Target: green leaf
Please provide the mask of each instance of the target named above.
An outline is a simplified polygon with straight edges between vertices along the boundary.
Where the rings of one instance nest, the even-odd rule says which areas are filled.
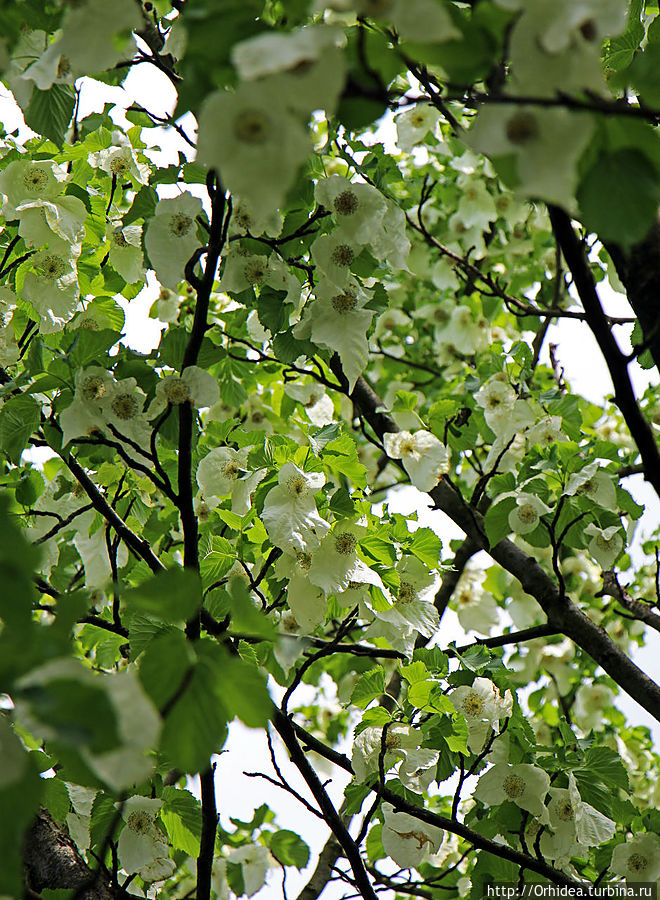
[[[124,226],[128,225],[141,218],[146,221],[153,215],[158,199],[155,189],[149,186],[143,186],[137,193],[129,210],[122,218],[122,222]]]
[[[316,348],[312,343],[306,340],[297,340],[289,330],[276,335],[273,341],[273,355],[281,362],[287,364],[292,363],[301,356],[306,357],[313,355]]]
[[[257,303],[257,309],[258,317],[262,325],[274,334],[280,331],[281,328],[288,319],[288,312],[285,306],[284,301],[287,295],[287,291],[278,291],[265,284],[261,291]]]
[[[192,672],[195,662],[194,654],[183,632],[178,630],[172,630],[161,634],[153,639],[140,658],[139,671],[140,681],[157,708],[162,710],[185,685],[186,680]]]
[[[430,568],[435,569],[441,560],[442,543],[441,539],[429,528],[420,528],[413,532],[410,548],[412,554]]]
[[[370,828],[367,836],[366,847],[367,857],[372,865],[378,860],[387,857],[382,844],[382,823],[377,823]]]
[[[165,786],[162,795],[163,805],[160,811],[160,817],[166,829],[173,847],[186,853],[195,859],[199,854],[200,841],[202,828],[200,802],[187,790],[177,788],[173,786]]]
[[[224,655],[221,648],[213,643],[204,640],[199,642],[197,648],[199,657],[196,665],[176,695],[176,701],[168,712],[163,725],[160,749],[166,756],[170,764],[184,772],[194,773],[207,769],[211,755],[220,750],[227,736],[227,717],[224,704],[228,683],[225,678]]]
[[[292,865],[299,869],[305,868],[309,860],[310,852],[308,845],[295,832],[287,830],[281,830],[273,834],[269,841],[269,848],[274,857],[283,865]]]
[[[11,897],[22,897],[24,893],[24,871],[23,854],[25,833],[38,810],[45,782],[40,776],[26,752],[26,763],[23,771],[19,778],[8,783],[0,782],[0,843],[3,861],[0,867],[0,895]]]
[[[14,464],[19,464],[21,455],[34,431],[39,427],[41,415],[40,407],[32,396],[23,394],[9,398],[0,410],[0,448],[5,451]]]
[[[174,568],[154,576],[137,587],[125,592],[123,599],[128,609],[156,617],[165,622],[178,622],[187,621],[201,605],[201,585],[196,573],[188,569]]]
[[[644,154],[634,149],[620,149],[602,155],[583,177],[577,193],[582,220],[587,228],[596,233],[601,240],[629,246],[643,239],[655,220],[660,197],[660,179],[655,168]]]
[[[49,138],[61,148],[75,107],[75,92],[72,86],[61,84],[54,84],[48,90],[44,91],[34,88],[25,115],[26,124],[36,132]]]
[[[353,691],[351,698],[351,702],[363,709],[371,702],[382,695],[385,690],[385,673],[382,667],[379,666],[363,674],[358,681]]]
[[[207,586],[223,578],[236,561],[236,551],[230,542],[225,538],[213,535],[209,550],[200,558],[200,571],[204,585]]]
[[[42,803],[48,810],[57,823],[61,824],[64,823],[70,810],[70,797],[66,786],[63,781],[58,778],[49,778],[45,780]]]

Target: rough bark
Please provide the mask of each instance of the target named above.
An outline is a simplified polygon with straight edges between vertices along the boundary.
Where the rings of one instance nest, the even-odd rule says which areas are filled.
[[[75,891],[76,900],[117,900],[126,896],[120,887],[111,885],[103,872],[97,873],[91,870],[82,857],[76,845],[65,828],[58,825],[46,810],[42,808],[25,836],[24,857],[27,885],[32,892],[38,894],[44,889],[66,889]]]

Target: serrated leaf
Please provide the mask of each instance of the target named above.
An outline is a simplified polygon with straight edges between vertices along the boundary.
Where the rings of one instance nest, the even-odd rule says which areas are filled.
[[[187,790],[177,788],[173,786],[165,786],[162,795],[163,805],[160,811],[160,817],[170,838],[173,847],[182,851],[195,858],[198,857],[202,827],[200,802]]]
[[[273,834],[269,841],[269,848],[274,857],[283,865],[294,866],[299,869],[305,868],[309,860],[310,852],[308,845],[295,832],[287,830],[282,830]]]
[[[149,186],[143,186],[136,195],[130,208],[122,218],[122,222],[124,226],[128,225],[141,218],[147,220],[153,215],[158,199],[155,189]]]
[[[352,703],[363,709],[371,702],[382,695],[385,690],[385,674],[383,668],[379,666],[363,674],[358,681],[353,691],[351,698]]]
[[[596,233],[601,240],[629,246],[643,239],[654,222],[660,200],[660,182],[657,171],[645,154],[635,149],[621,149],[602,154],[583,177],[577,192],[577,196],[582,220],[587,228]]]
[[[36,132],[49,138],[61,148],[75,108],[75,91],[71,86],[63,84],[54,84],[48,90],[42,91],[34,87],[25,115],[26,124]]]
[[[26,394],[8,398],[0,410],[0,448],[6,452],[12,462],[18,465],[23,451],[26,447],[29,439],[39,426],[40,422],[40,407],[32,396]]]
[[[155,617],[165,622],[186,622],[201,605],[201,587],[198,575],[190,569],[174,568],[155,575],[137,587],[125,592],[123,599],[128,609]]]
[[[275,334],[280,331],[284,324],[288,319],[288,312],[284,303],[287,295],[287,291],[278,291],[265,284],[261,291],[257,303],[257,312],[259,320],[263,326]]]

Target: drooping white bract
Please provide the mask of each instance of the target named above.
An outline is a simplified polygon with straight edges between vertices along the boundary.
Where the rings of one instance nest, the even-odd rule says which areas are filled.
[[[325,483],[324,473],[314,472],[306,473],[290,462],[281,467],[278,477],[278,485],[270,489],[265,498],[262,519],[272,543],[284,550],[306,552],[316,548],[329,529],[329,524],[319,515],[313,495],[322,488]]]
[[[603,712],[605,708],[614,705],[614,692],[605,684],[596,682],[592,684],[581,684],[577,690],[575,697],[575,702],[572,713],[576,724],[585,732],[604,729]]]
[[[6,219],[17,217],[14,212],[19,205],[37,200],[52,200],[63,192],[64,186],[56,176],[54,170],[54,162],[47,160],[34,161],[29,159],[21,159],[11,162],[0,174],[0,192],[7,197],[7,203],[3,207],[3,214]]]
[[[417,867],[427,859],[430,854],[437,852],[443,840],[443,831],[404,812],[396,812],[394,806],[389,803],[383,803],[382,808],[384,816],[382,839],[383,847],[387,854],[402,868]]]
[[[219,399],[219,389],[217,381],[207,370],[197,366],[187,366],[180,375],[171,374],[163,376],[159,381],[156,387],[155,396],[148,409],[147,418],[152,419],[159,415],[166,409],[168,405],[177,406],[183,403],[189,403],[196,408],[205,408],[213,406]]]
[[[630,882],[656,882],[660,880],[660,837],[652,832],[640,832],[633,834],[632,839],[616,846],[612,855],[611,868],[614,873],[624,876]]]
[[[310,328],[311,339],[316,343],[338,353],[348,382],[349,391],[352,391],[356,381],[366,366],[368,359],[368,343],[366,335],[374,315],[374,311],[363,308],[369,299],[369,295],[363,291],[355,280],[350,279],[343,288],[339,288],[329,279],[323,278],[315,288],[316,300],[306,307],[301,330],[306,326]]]
[[[142,235],[142,226],[136,225],[130,225],[124,226],[120,223],[109,223],[106,227],[106,241],[109,246],[108,257],[110,264],[127,283],[131,284],[144,279],[144,259],[141,245]]]
[[[385,736],[385,752],[383,756],[383,765],[385,774],[400,761],[399,778],[406,787],[418,793],[428,788],[434,778],[439,751],[419,747],[422,735],[410,725],[394,724],[387,729]],[[383,728],[371,726],[363,730],[355,739],[352,754],[352,764],[356,779],[361,782],[379,773],[379,761],[382,750]]]
[[[112,578],[112,572],[108,553],[105,529],[99,526],[96,511],[90,510],[75,519],[76,532],[73,538],[73,543],[79,554],[85,570],[85,583],[90,590],[105,587]],[[120,545],[117,550],[117,564],[120,569],[128,560],[127,548]]]
[[[463,173],[457,180],[457,185],[461,190],[459,203],[457,211],[457,216],[464,226],[468,228],[476,226],[487,232],[491,222],[497,219],[498,215],[494,197],[486,186],[485,182]]]
[[[370,238],[370,249],[374,257],[379,261],[387,265],[390,269],[403,271],[407,269],[411,244],[406,234],[406,217],[404,211],[393,201],[388,199],[386,203],[387,209],[381,221],[380,226]]]
[[[22,291],[22,299],[30,303],[38,317],[40,331],[46,335],[61,330],[73,316],[78,305],[79,289],[74,259],[80,254],[80,245],[72,245],[67,256],[45,250],[35,253],[30,259],[31,270],[26,273]]]
[[[340,175],[333,175],[327,178],[319,179],[315,188],[315,200],[329,211],[342,233],[353,238],[359,243],[368,243],[371,236],[377,228],[386,211],[386,203],[384,197],[377,189],[366,183],[355,183]]]
[[[154,217],[150,220],[145,239],[145,245],[149,258],[159,280],[163,286],[175,290],[184,277],[184,267],[199,244],[195,219],[202,209],[201,200],[187,192],[177,197],[160,200],[156,207]]]
[[[227,856],[228,861],[241,867],[245,894],[250,898],[265,884],[267,871],[275,864],[273,858],[265,846],[253,844],[233,848]]]
[[[79,370],[76,374],[74,400],[60,415],[60,423],[63,433],[62,440],[64,446],[75,437],[90,436],[93,432],[102,430],[104,419],[101,407],[101,400],[112,391],[113,379],[111,373],[104,369],[94,366]]]
[[[553,859],[566,859],[575,854],[575,845],[584,848],[599,845],[612,838],[616,830],[615,823],[581,798],[573,772],[568,775],[568,789],[550,788],[551,801],[548,806],[549,822],[552,833],[542,834],[540,847],[543,854]]]
[[[484,591],[481,584],[484,574],[466,570],[460,578],[452,596],[452,603],[455,607],[458,618],[462,628],[467,631],[473,631],[479,634],[486,635],[499,624],[499,609],[492,595]]]
[[[405,110],[396,117],[397,137],[397,144],[400,149],[406,152],[411,152],[414,146],[423,142],[429,132],[435,134],[440,117],[439,113],[431,104],[418,104]]]
[[[571,210],[575,205],[574,193],[577,181],[577,162],[592,136],[595,125],[592,116],[560,108],[546,108],[512,105],[482,108],[465,137],[466,142],[479,151],[491,157],[514,156],[519,183],[515,190],[519,195],[552,203]]]
[[[278,579],[288,580],[287,591],[287,601],[296,625],[296,633],[308,634],[315,630],[325,619],[327,607],[327,599],[324,591],[316,585],[310,582],[309,573],[315,552],[305,552],[298,550],[291,552],[284,552],[275,565],[275,574]],[[293,622],[289,621],[288,626],[293,628]]]
[[[600,468],[598,460],[595,460],[570,476],[564,490],[565,495],[571,496],[581,494],[588,497],[600,506],[615,512],[617,508],[617,502],[615,486],[611,476],[604,469]]]
[[[451,692],[450,697],[457,711],[465,716],[468,727],[468,746],[472,752],[476,753],[480,752],[491,730],[497,730],[499,721],[503,718],[511,716],[513,709],[513,698],[511,693],[508,689],[503,697],[495,684],[489,679],[482,677],[477,677],[471,686],[464,685],[456,688]]]
[[[358,565],[357,547],[359,539],[365,535],[366,527],[347,520],[341,520],[335,524],[331,531],[323,538],[318,549],[313,554],[308,574],[309,581],[320,588],[327,594],[342,590],[349,584]]]
[[[285,291],[287,295],[282,302],[298,302],[300,295],[300,284],[288,267],[276,254],[269,256],[250,253],[236,244],[223,257],[222,277],[219,286],[223,292],[240,293],[251,288],[260,288],[265,285],[279,291]]]
[[[421,491],[431,491],[449,470],[450,453],[447,447],[428,431],[421,430],[413,433],[402,431],[394,433],[386,433],[383,437],[383,442],[387,455],[393,459],[401,459],[404,467],[413,485]]]
[[[537,497],[531,493],[520,492],[516,497],[516,506],[509,515],[508,520],[509,526],[511,530],[518,534],[526,534],[531,532],[538,526],[541,516],[551,512],[551,509]]]
[[[547,416],[525,431],[529,446],[537,444],[543,447],[550,447],[557,442],[565,441],[567,439],[565,434],[561,430],[561,416]]]
[[[61,26],[61,36],[53,46],[60,55],[60,68],[68,67],[73,76],[86,75],[107,70],[123,59],[130,59],[135,48],[135,42],[131,32],[142,27],[143,23],[139,10],[131,0],[115,0],[110,4],[103,0],[83,0],[75,5],[68,5]]]
[[[90,160],[91,164],[117,179],[119,183],[129,179],[138,184],[147,184],[150,176],[149,166],[138,161],[137,152],[121,132],[113,132],[113,143],[110,147],[102,149],[94,154]]]
[[[358,560],[351,573],[351,578],[344,590],[335,595],[336,602],[343,608],[351,608],[364,603],[368,607],[371,600],[370,587],[375,587],[378,591],[387,601],[392,602],[389,594],[380,576],[372,569],[367,566],[362,560]]]
[[[10,324],[17,305],[15,293],[6,287],[0,287],[0,366],[10,366],[15,364],[19,358],[19,350],[15,333],[13,328]]]
[[[418,633],[429,639],[438,628],[438,613],[431,599],[434,589],[435,577],[420,560],[412,556],[405,556],[396,566],[400,581],[393,605],[385,610],[375,607],[371,607],[376,618],[365,632],[365,638],[385,637],[392,647],[407,654],[411,651]],[[367,598],[367,605],[371,606]]]
[[[623,549],[624,542],[620,532],[620,526],[614,525],[601,529],[595,523],[591,523],[584,529],[584,533],[592,536],[587,548],[604,571],[611,568]]]
[[[236,44],[232,51],[232,59],[242,80],[249,81],[260,78],[275,90],[288,110],[298,113],[308,119],[313,110],[323,110],[332,115],[344,84],[346,64],[339,45],[345,42],[345,37],[341,29],[326,25],[310,25],[288,32],[274,32],[263,33]]]
[[[99,404],[105,423],[104,430],[109,432],[116,439],[127,438],[142,447],[148,446],[151,433],[151,429],[144,411],[146,396],[133,377],[129,377],[118,382],[113,383],[109,391],[101,397]]]
[[[497,434],[501,428],[501,424],[508,419],[513,409],[517,394],[504,374],[500,373],[481,386],[475,397],[476,403],[483,408],[486,421],[490,428]]]
[[[79,243],[84,235],[84,225],[87,214],[85,206],[79,198],[68,195],[61,195],[52,200],[38,199],[22,202],[16,209],[16,214],[19,218],[19,233],[29,247],[41,247],[48,245],[51,250],[64,252],[68,249],[66,245]]]
[[[431,0],[390,0],[384,3],[371,0],[360,0],[356,5],[362,15],[378,19],[383,18],[391,22],[400,36],[405,40],[420,43],[447,41],[461,37],[446,9]]]
[[[435,337],[438,342],[451,344],[460,354],[470,355],[488,344],[490,334],[488,320],[483,316],[478,319],[474,318],[472,311],[466,304],[453,307],[448,320],[442,325],[435,328]]]
[[[541,817],[546,813],[544,799],[550,786],[550,778],[544,770],[529,764],[510,765],[505,762],[495,765],[480,777],[473,794],[476,799],[480,800],[488,806],[494,806],[508,800],[537,817]]]
[[[251,471],[247,459],[251,447],[246,447],[236,450],[229,447],[218,447],[211,450],[198,464],[196,479],[204,498],[209,505],[212,498],[221,498],[230,495],[232,500],[232,511],[239,515],[246,515],[251,505],[251,495],[265,475],[265,469]]]
[[[344,288],[348,284],[351,273],[351,267],[364,247],[364,242],[346,233],[341,229],[336,229],[330,233],[322,235],[315,240],[311,246],[311,251],[314,262],[321,276],[328,280],[338,288]]]
[[[20,78],[22,82],[33,83],[40,91],[46,91],[54,84],[73,84],[74,80],[71,70],[70,64],[56,43],[49,45],[45,39],[44,44],[39,48],[44,51],[32,62],[26,67]]]
[[[127,799],[120,807],[121,816],[125,823],[119,838],[117,849],[118,859],[123,869],[129,874],[136,873],[143,877],[143,873],[147,867],[157,868],[157,876],[144,880],[159,880],[171,874],[177,868],[173,860],[168,859],[169,849],[165,837],[156,824],[156,819],[163,801],[136,795]],[[157,860],[160,865],[153,867]]]
[[[302,384],[295,382],[287,382],[284,386],[284,392],[302,405],[308,418],[314,425],[321,426],[334,422],[334,406],[332,400],[325,392],[324,386],[314,381],[310,383]]]
[[[198,161],[221,172],[224,185],[247,202],[257,217],[268,215],[281,205],[299,167],[305,160],[311,148],[306,129],[298,117],[289,112],[278,93],[271,84],[246,82],[238,86],[235,91],[218,91],[208,96],[202,105],[199,116]]]

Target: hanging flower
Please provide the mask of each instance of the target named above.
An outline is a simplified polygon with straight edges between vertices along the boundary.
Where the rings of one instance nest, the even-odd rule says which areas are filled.
[[[387,199],[386,204],[387,208],[379,226],[370,237],[370,249],[375,258],[393,270],[407,270],[408,258],[411,248],[411,244],[406,234],[406,219],[404,211],[393,201]]]
[[[123,226],[119,223],[109,223],[106,227],[106,241],[109,247],[108,258],[111,265],[129,285],[144,279],[144,259],[141,245],[142,237],[142,226],[136,225]]]
[[[27,159],[21,159],[11,162],[0,174],[0,192],[7,197],[7,203],[3,208],[3,214],[6,219],[15,218],[15,209],[23,203],[29,203],[36,200],[52,200],[62,193],[64,186],[56,177],[54,171],[54,162],[47,160],[34,161]]]
[[[561,416],[548,416],[526,431],[529,446],[537,444],[543,447],[552,447],[555,443],[567,440],[566,436],[561,429]]]
[[[245,889],[245,894],[249,897],[253,896],[265,883],[268,870],[275,865],[273,858],[266,847],[258,844],[250,844],[233,848],[229,853],[227,857],[228,862],[240,866],[243,878],[243,882]]]
[[[74,315],[78,304],[79,290],[75,265],[71,256],[65,256],[48,250],[43,250],[33,255],[30,260],[31,270],[26,273],[21,298],[31,304],[39,319],[39,330],[46,335],[61,330]],[[73,257],[80,253],[80,246],[72,246],[70,250]]]
[[[327,278],[323,278],[315,289],[317,299],[306,307],[301,330],[296,328],[296,334],[301,333],[303,328],[309,327],[312,341],[338,353],[351,391],[368,361],[368,343],[366,335],[374,315],[374,311],[363,308],[371,296],[360,288],[357,282],[350,278],[342,289]]]
[[[265,469],[251,471],[248,462],[249,446],[236,450],[229,447],[218,447],[213,449],[201,460],[197,469],[196,479],[203,496],[208,502],[210,498],[220,498],[230,495],[232,500],[232,511],[239,515],[246,515],[251,506],[251,496],[266,473]]]
[[[278,579],[288,580],[287,593],[287,602],[295,620],[296,631],[304,634],[308,634],[315,630],[325,619],[327,607],[325,592],[317,585],[310,582],[309,573],[315,554],[318,550],[314,552],[296,550],[292,552],[284,552],[275,565],[275,574]]]
[[[403,431],[392,433],[387,433],[382,437],[386,453],[391,459],[401,459],[413,485],[421,491],[431,491],[449,470],[449,450],[433,435],[429,431],[421,430],[414,433]]]
[[[84,225],[87,215],[86,206],[77,196],[61,195],[53,200],[37,199],[21,202],[14,212],[19,218],[19,233],[29,247],[42,247],[46,244],[52,252],[69,253],[68,245],[80,243],[84,235]]]
[[[572,474],[569,478],[563,493],[569,496],[578,495],[584,495],[600,506],[615,512],[617,508],[617,502],[615,486],[611,476],[604,469],[600,468],[598,461],[594,460],[579,471]]]
[[[603,714],[605,709],[613,705],[614,701],[614,694],[608,686],[597,682],[590,685],[586,684],[581,684],[576,693],[574,706],[572,712],[577,725],[585,732],[593,730],[602,730],[605,725]]]
[[[494,806],[509,800],[538,818],[545,814],[544,799],[550,786],[550,778],[544,770],[528,764],[511,765],[503,763],[495,765],[480,777],[474,792],[474,797],[488,806]]]
[[[397,146],[405,152],[411,152],[414,147],[424,141],[429,132],[435,135],[440,116],[439,112],[429,104],[419,103],[396,116]]]
[[[78,370],[75,380],[75,390],[73,402],[61,412],[59,421],[63,434],[62,438],[63,446],[76,437],[89,436],[96,431],[102,431],[104,420],[101,405],[102,400],[111,392],[114,382],[111,373],[104,369],[93,366]]]
[[[344,288],[348,284],[352,266],[362,250],[364,243],[345,233],[340,228],[330,233],[322,235],[315,240],[311,246],[311,251],[314,262],[322,275],[338,288]]]
[[[623,549],[624,542],[620,532],[620,526],[614,525],[601,529],[595,523],[591,523],[584,529],[584,533],[592,536],[588,546],[588,550],[604,571],[611,569]]]
[[[313,495],[325,485],[325,476],[318,472],[305,473],[293,463],[286,463],[280,470],[278,477],[278,485],[270,489],[265,499],[262,515],[262,519],[271,540],[274,544],[282,549],[306,551],[316,548],[329,528],[329,524],[319,515]]]
[[[397,565],[396,570],[400,579],[393,606],[383,609],[373,606],[376,621],[370,625],[365,635],[374,638],[380,636],[386,637],[392,647],[406,653],[410,651],[418,633],[429,639],[437,630],[439,618],[438,613],[432,601],[435,585],[435,575],[429,572],[426,566],[414,556],[405,556]]]
[[[323,426],[332,423],[334,419],[334,406],[331,398],[326,395],[324,387],[317,382],[302,384],[295,382],[287,382],[284,386],[285,393],[302,405],[308,418],[314,425]]]
[[[300,166],[305,160],[311,148],[305,127],[296,116],[289,113],[277,91],[269,84],[244,82],[233,91],[218,91],[208,96],[201,107],[199,118],[198,161],[221,172],[224,184],[248,203],[256,217],[269,215],[282,204]]]
[[[416,867],[420,865],[432,854],[437,852],[443,840],[443,831],[404,812],[396,812],[394,806],[389,803],[383,803],[382,808],[384,817],[382,835],[382,842],[385,852],[402,868]]]
[[[163,376],[157,384],[154,398],[148,409],[147,418],[153,419],[164,411],[168,405],[178,406],[184,403],[189,403],[196,408],[204,408],[213,406],[219,399],[219,390],[217,380],[207,371],[197,366],[187,366],[180,376],[174,374]]]
[[[517,396],[515,391],[502,373],[495,376],[481,387],[475,396],[476,403],[483,408],[486,422],[491,429],[497,434],[501,429],[503,424],[507,422],[513,409]]]
[[[634,834],[631,840],[616,846],[612,855],[611,866],[612,871],[623,876],[631,882],[656,882],[660,880],[660,838],[657,834],[650,832],[640,832]]]
[[[537,497],[528,493],[520,492],[516,497],[516,506],[509,515],[508,520],[509,526],[511,530],[518,534],[526,534],[531,532],[536,529],[540,522],[540,517],[552,511],[551,509]]]
[[[471,146],[491,157],[514,156],[519,183],[515,191],[521,196],[539,199],[570,209],[575,205],[574,195],[577,178],[577,163],[594,130],[594,119],[588,115],[560,108],[543,108],[514,105],[481,109],[465,138]]]
[[[163,801],[136,795],[127,799],[120,808],[122,818],[125,824],[120,835],[117,847],[118,858],[121,865],[128,874],[136,873],[146,881],[161,880],[172,874],[176,868],[174,861],[169,859],[169,849],[165,836],[156,825],[156,819]]]
[[[459,686],[452,691],[450,696],[456,710],[465,716],[468,727],[468,746],[472,752],[477,753],[481,750],[489,734],[497,725],[501,719],[511,716],[513,709],[513,700],[510,690],[506,691],[503,698],[495,684],[487,678],[477,677],[471,686]]]
[[[329,114],[333,113],[344,85],[346,64],[339,45],[346,41],[343,32],[335,27],[322,24],[307,26],[287,32],[264,32],[235,45],[232,51],[232,60],[243,81],[264,78],[261,84],[267,84],[276,91],[280,99],[289,111],[297,113],[308,119],[313,110],[324,110]]]
[[[568,789],[550,788],[551,801],[548,806],[549,824],[553,834],[546,833],[541,838],[541,852],[550,858],[557,859],[569,858],[574,855],[575,845],[584,848],[599,845],[611,839],[616,831],[615,823],[581,798],[573,772],[568,775]]]
[[[109,391],[100,399],[99,404],[105,423],[103,427],[116,439],[118,434],[120,439],[124,437],[143,447],[149,445],[151,430],[144,411],[146,396],[134,378],[130,377],[114,383]],[[106,425],[112,425],[115,435]]]
[[[131,33],[144,26],[139,11],[131,0],[115,0],[110,4],[103,0],[82,0],[78,3],[67,5],[61,27],[61,36],[52,46],[57,49],[52,52],[60,54],[60,65],[65,68],[75,77],[108,70],[122,59],[130,59],[135,49],[135,41]]]
[[[371,235],[385,214],[386,208],[385,199],[377,189],[366,183],[354,183],[339,175],[334,175],[317,181],[315,189],[315,198],[317,203],[329,210],[336,224],[344,235],[354,238],[359,243],[368,243]]]
[[[452,603],[455,607],[459,622],[465,631],[473,631],[482,635],[488,635],[492,629],[499,624],[499,611],[493,596],[483,591],[480,581],[484,576],[477,573],[466,570],[460,578],[452,596]]]
[[[353,574],[358,564],[357,548],[359,540],[366,532],[366,526],[354,524],[348,520],[342,520],[334,525],[333,529],[323,538],[318,549],[314,552],[310,567],[308,576],[311,583],[319,587],[328,594],[346,587],[352,579]]]
[[[149,166],[138,161],[136,152],[121,132],[113,132],[113,146],[103,149],[92,155],[90,162],[93,166],[116,178],[119,183],[130,180],[138,184],[148,184],[150,175]]]
[[[184,277],[184,267],[199,245],[195,220],[202,210],[201,200],[186,192],[178,197],[160,200],[156,207],[155,213],[149,224],[145,240],[145,245],[149,258],[159,280],[164,287],[175,290]]]

